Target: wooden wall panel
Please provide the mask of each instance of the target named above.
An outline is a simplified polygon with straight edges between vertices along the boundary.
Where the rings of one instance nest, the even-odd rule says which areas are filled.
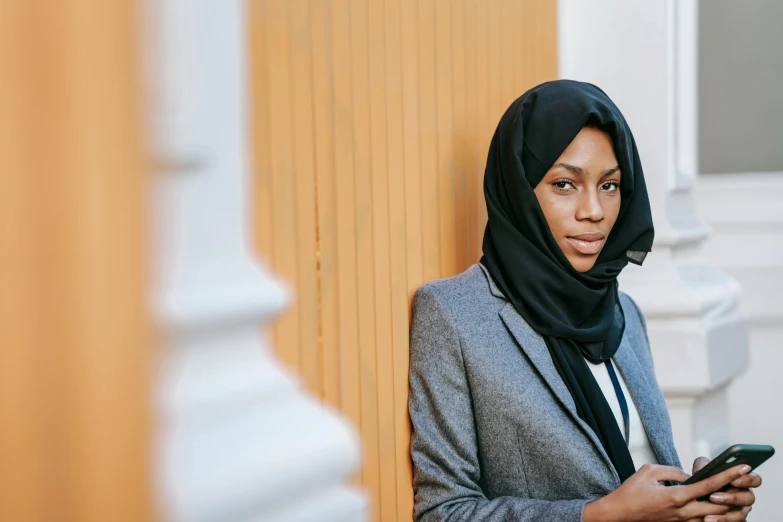
[[[296,291],[296,302],[277,326],[275,344],[282,359],[299,373],[310,391],[341,410],[358,427],[364,444],[364,465],[358,480],[372,497],[374,521],[411,521],[412,497],[407,402],[409,302],[416,288],[428,280],[454,275],[479,260],[486,216],[483,194],[483,173],[488,145],[500,116],[514,98],[531,86],[556,77],[556,1],[545,0],[250,0],[254,150],[255,162],[254,213],[257,250]]]
[[[137,2],[93,0],[0,1],[0,293],[0,520],[20,522],[69,521],[144,521],[152,519],[150,377],[152,357],[148,316],[147,162],[143,156],[139,14]]]

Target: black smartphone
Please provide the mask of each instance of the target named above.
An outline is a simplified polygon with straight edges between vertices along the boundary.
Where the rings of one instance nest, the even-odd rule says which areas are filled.
[[[760,465],[774,455],[775,451],[772,446],[766,445],[737,444],[730,447],[702,468],[682,484],[689,485],[700,481],[739,465],[750,465],[754,470]],[[697,499],[701,501],[705,501],[709,500],[709,495]],[[728,489],[731,485],[727,485],[721,491]]]

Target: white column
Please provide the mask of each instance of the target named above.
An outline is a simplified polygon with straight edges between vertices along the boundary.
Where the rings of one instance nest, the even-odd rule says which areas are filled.
[[[339,417],[305,395],[297,379],[280,368],[261,329],[284,309],[290,294],[257,262],[249,248],[248,124],[246,11],[241,0],[149,0],[146,4],[149,107],[151,144],[159,172],[155,189],[154,244],[155,312],[161,327],[162,345],[154,398],[158,414],[159,437],[156,450],[157,490],[163,519],[176,522],[277,521],[357,521],[366,520],[366,497],[343,484],[359,465],[360,451],[356,433]]]
[[[637,301],[645,313],[659,382],[669,405],[677,448],[686,471],[697,455],[713,456],[731,443],[728,421],[726,387],[747,365],[747,319],[737,310],[739,285],[702,255],[701,246],[710,231],[696,214],[693,191],[698,175],[697,82],[697,0],[559,0],[560,77],[586,81],[598,85],[612,98],[624,114],[636,138],[650,196],[656,230],[655,247],[641,268],[630,264],[621,277],[619,286]]]

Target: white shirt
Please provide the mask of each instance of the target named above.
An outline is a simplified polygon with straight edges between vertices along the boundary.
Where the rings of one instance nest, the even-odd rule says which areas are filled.
[[[637,410],[629,393],[623,378],[615,365],[616,374],[627,403],[629,418],[629,449],[634,465],[637,470],[644,464],[658,464],[658,461],[651,447]],[[623,415],[618,399],[607,368],[605,363],[596,364],[586,361],[613,412],[624,438],[625,431]]]

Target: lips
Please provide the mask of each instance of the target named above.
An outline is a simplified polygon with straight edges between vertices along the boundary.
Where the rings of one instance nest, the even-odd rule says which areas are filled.
[[[600,233],[586,233],[567,237],[567,240],[576,251],[585,255],[594,255],[600,252],[605,240],[605,236]]]

